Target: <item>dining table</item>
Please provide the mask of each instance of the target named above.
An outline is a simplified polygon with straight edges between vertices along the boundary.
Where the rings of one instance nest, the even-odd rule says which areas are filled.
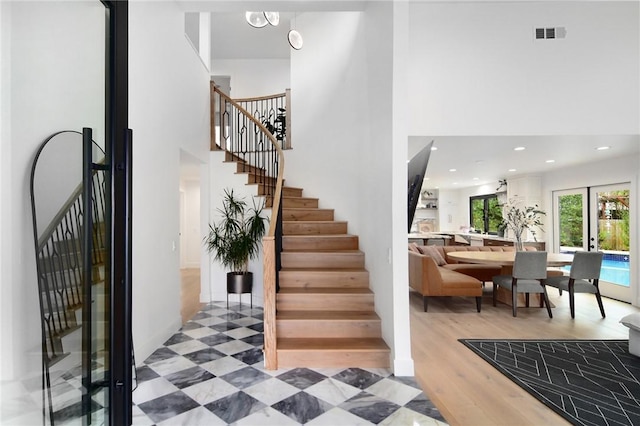
[[[455,252],[446,253],[448,257],[458,262],[465,263],[500,265],[502,275],[511,275],[515,258],[515,251],[463,251]],[[547,267],[560,267],[572,264],[573,258],[573,254],[559,253],[547,252]],[[510,305],[512,304],[511,291],[498,286],[497,300],[501,302]],[[525,306],[525,299],[523,294],[518,294],[518,306]],[[540,306],[539,299],[539,294],[531,294],[535,306]],[[562,273],[555,270],[548,273],[555,275]]]

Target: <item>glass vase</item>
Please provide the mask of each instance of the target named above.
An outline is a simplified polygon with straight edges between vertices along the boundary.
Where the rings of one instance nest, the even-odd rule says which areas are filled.
[[[522,238],[522,234],[520,234],[516,233],[515,236],[514,242],[514,246],[516,251],[524,251],[524,244]]]

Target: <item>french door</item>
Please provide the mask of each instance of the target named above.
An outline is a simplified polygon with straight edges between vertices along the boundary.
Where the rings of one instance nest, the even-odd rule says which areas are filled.
[[[555,229],[554,236],[554,251],[569,253],[577,251],[601,251],[605,253],[600,280],[600,291],[605,296],[630,303],[632,298],[630,283],[630,247],[632,235],[629,231],[630,205],[630,183],[615,184],[581,188],[553,192],[553,209]]]

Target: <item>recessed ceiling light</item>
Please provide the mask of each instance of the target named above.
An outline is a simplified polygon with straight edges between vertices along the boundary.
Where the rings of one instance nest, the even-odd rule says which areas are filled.
[[[517,170],[515,169],[511,168],[513,169],[508,169],[509,172],[514,172]]]
[[[548,159],[550,160],[546,160],[546,163],[553,163],[556,161],[552,159]]]
[[[458,185],[458,182],[453,182],[453,185]]]
[[[432,146],[431,149],[433,151],[437,150],[439,149],[435,146]]]
[[[480,179],[478,177],[474,177],[473,176],[472,180],[476,181]]]
[[[426,177],[425,180],[430,180],[430,178],[428,177]]]
[[[521,151],[525,150],[525,147],[521,146],[517,147],[516,148],[515,146],[514,151]]]
[[[600,146],[602,147],[597,147],[596,150],[607,150],[611,148],[608,146]]]
[[[454,168],[449,169],[450,172],[454,172],[458,171]]]

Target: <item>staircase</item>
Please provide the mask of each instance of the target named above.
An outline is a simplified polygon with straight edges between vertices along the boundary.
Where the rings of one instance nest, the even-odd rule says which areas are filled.
[[[274,107],[269,97],[264,97],[234,101],[216,88],[212,81],[211,85],[212,115],[212,149],[225,151],[225,162],[236,162],[236,174],[247,174],[247,185],[257,185],[256,194],[265,197],[265,205],[273,210],[268,236],[264,238],[265,332],[265,364],[267,368],[296,367],[357,367],[388,368],[390,364],[390,350],[381,337],[381,321],[375,311],[374,295],[369,288],[369,274],[365,267],[365,255],[359,248],[358,236],[349,234],[347,222],[335,220],[333,209],[320,209],[318,199],[304,196],[301,188],[282,186],[282,238],[281,267],[278,276],[280,290],[276,294],[277,248],[279,225],[273,196],[280,194],[284,164],[283,148],[290,147],[290,101],[277,110],[287,111],[287,118],[281,121],[286,137],[280,141],[256,117],[269,117]]]
[[[283,191],[283,235],[281,260],[282,268],[279,274],[280,290],[276,296],[277,305],[276,324],[278,368],[299,367],[355,367],[388,368],[390,364],[390,350],[381,337],[381,321],[375,311],[373,292],[369,288],[369,274],[365,267],[365,255],[359,248],[359,236],[348,234],[347,222],[334,220],[334,211],[330,209],[320,209],[318,199],[303,196],[303,189],[284,186]],[[248,182],[253,183],[252,173],[248,173]]]

